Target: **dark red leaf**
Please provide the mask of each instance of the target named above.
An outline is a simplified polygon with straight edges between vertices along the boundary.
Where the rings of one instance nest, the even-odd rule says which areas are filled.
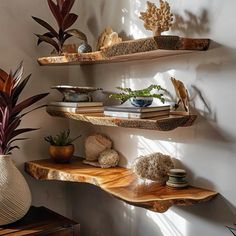
[[[63,27],[62,26],[63,19],[61,14],[59,6],[56,5],[52,0],[48,0],[48,4],[50,9],[56,20],[58,24],[59,28]]]
[[[18,86],[13,89],[15,90],[13,90],[11,99],[12,101],[12,105],[15,106],[21,93],[25,87],[29,80],[31,76],[31,74],[29,75],[19,84],[18,85]]]
[[[54,29],[53,27],[48,24],[48,23],[41,19],[36,17],[32,16],[33,19],[42,26],[49,30],[54,36],[54,37],[58,38],[58,34]]]
[[[15,137],[24,133],[31,132],[39,129],[29,128],[22,128],[24,129],[20,129],[16,130],[13,132],[12,133],[10,136],[9,140],[7,141],[9,142]]]
[[[35,103],[48,95],[50,93],[45,93],[43,94],[39,94],[29,98],[23,101],[17,105],[12,109],[11,117],[18,115],[20,112],[27,108]]]
[[[64,17],[69,14],[74,4],[75,0],[65,0],[62,8],[62,16]]]
[[[14,79],[14,88],[18,85],[22,78],[23,72],[23,61],[21,61],[16,70],[13,74],[12,76]]]
[[[68,14],[64,19],[63,24],[63,29],[65,30],[72,26],[74,24],[78,17],[78,15],[71,13],[72,14]]]
[[[8,73],[1,69],[0,70],[0,80],[4,82],[7,78],[8,77]]]
[[[59,7],[59,8],[61,12],[64,2],[64,0],[57,0],[57,4]]]
[[[44,34],[42,35],[50,38],[54,38],[55,36],[50,32],[48,32]],[[37,44],[38,45],[39,45],[43,42],[39,37]]]
[[[55,48],[57,52],[60,52],[60,48],[56,41],[55,41],[49,37],[41,35],[35,34],[40,40],[47,43],[51,45]]]
[[[65,33],[70,35],[73,36],[74,36],[86,42],[87,42],[87,36],[82,32],[76,29],[69,29],[71,30],[67,30]]]

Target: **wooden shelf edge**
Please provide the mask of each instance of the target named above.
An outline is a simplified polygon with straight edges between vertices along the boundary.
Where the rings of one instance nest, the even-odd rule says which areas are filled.
[[[167,57],[190,53],[197,51],[204,51],[208,50],[210,43],[210,39],[201,39],[183,38],[176,36],[158,36],[156,37],[126,41],[119,43],[103,49],[101,51],[97,51],[89,53],[65,53],[60,56],[52,56],[39,58],[38,61],[39,65],[45,66],[52,65],[79,65],[94,64],[109,63],[140,60],[155,59],[163,57]]]
[[[135,174],[130,169],[119,167],[108,169],[102,169],[82,164],[80,159],[76,158],[72,164],[56,164],[50,160],[29,161],[25,165],[25,171],[34,178],[40,180],[53,180],[73,182],[82,182],[92,184],[97,186],[115,197],[132,205],[148,209],[153,211],[162,213],[168,210],[172,205],[184,205],[186,206],[208,201],[215,197],[217,194],[216,192],[200,188],[193,187],[191,186],[185,189],[178,190],[159,185],[154,182],[148,183],[137,178]]]
[[[64,111],[58,110],[52,106],[48,106],[47,111],[51,116],[67,118],[76,120],[83,121],[90,123],[94,125],[98,125],[118,127],[129,128],[133,128],[150,130],[163,131],[170,131],[175,129],[179,127],[187,127],[193,125],[198,115],[180,116],[175,116],[163,117],[148,119],[135,119],[121,118],[111,117],[100,115],[100,116],[80,114],[68,111]]]

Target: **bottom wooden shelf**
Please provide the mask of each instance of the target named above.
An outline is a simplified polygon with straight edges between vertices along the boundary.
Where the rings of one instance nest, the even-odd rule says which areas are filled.
[[[166,186],[161,186],[154,182],[148,183],[139,179],[130,169],[119,167],[108,169],[102,169],[83,164],[79,158],[77,158],[70,164],[56,164],[51,160],[46,160],[30,161],[25,164],[25,169],[27,173],[36,179],[43,180],[53,180],[89,183],[97,186],[116,197],[130,204],[148,209],[160,213],[167,211],[172,205],[191,205],[208,201],[217,195],[216,192],[200,188],[189,186],[188,188],[179,190],[171,189]]]

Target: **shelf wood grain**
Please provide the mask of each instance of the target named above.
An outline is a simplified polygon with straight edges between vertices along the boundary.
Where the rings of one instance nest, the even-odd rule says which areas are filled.
[[[75,46],[74,51],[70,49],[74,46],[68,45],[66,46],[70,48],[69,53],[65,53],[60,56],[55,56],[43,57],[38,59],[38,63],[43,66],[64,65],[75,65],[94,64],[109,63],[130,61],[143,60],[158,59],[156,58],[166,57],[191,53],[195,51],[204,51],[208,49],[210,44],[210,39],[201,39],[183,38],[176,36],[158,36],[149,38],[135,40],[125,41],[105,48],[100,51],[97,51],[89,53],[79,53],[75,52]]]
[[[30,161],[25,164],[25,171],[34,178],[40,180],[53,180],[73,182],[83,182],[95,185],[117,198],[126,202],[132,205],[142,207],[153,211],[162,213],[168,210],[172,205],[184,205],[186,206],[208,201],[215,197],[217,194],[216,192],[200,188],[190,186],[185,189],[180,189],[178,190],[169,188],[166,186],[161,186],[154,182],[149,182],[141,180],[129,169],[120,167],[105,169],[98,168],[83,164],[79,158],[77,158],[70,164],[56,164],[51,160],[46,160]]]
[[[185,127],[193,125],[193,124],[197,117],[197,115],[181,116],[174,115],[169,116],[152,118],[148,119],[138,119],[124,118],[120,118],[105,116],[101,113],[101,114],[92,115],[80,114],[74,112],[70,112],[69,107],[67,111],[67,109],[59,110],[53,106],[48,106],[47,111],[51,116],[67,118],[82,121],[88,122],[94,125],[111,126],[115,127],[132,128],[152,130],[161,131],[168,131],[173,130],[179,127]]]

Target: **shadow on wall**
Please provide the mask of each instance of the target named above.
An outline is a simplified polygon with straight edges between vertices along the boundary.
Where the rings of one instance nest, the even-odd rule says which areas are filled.
[[[164,236],[161,232],[158,225],[151,221],[146,217],[142,217],[145,212],[141,209],[131,206],[121,201],[116,199],[95,186],[87,184],[80,184],[79,186],[76,184],[72,184],[73,193],[72,199],[74,203],[72,211],[73,218],[78,221],[81,225],[81,236],[127,236],[136,236],[140,235],[153,236],[153,235],[160,236]],[[89,207],[87,206],[90,201]],[[76,199],[73,197],[76,196]]]
[[[205,9],[204,8],[198,16],[191,12],[187,10],[183,11],[185,12],[185,16],[179,15],[178,13],[174,13],[175,22],[174,23],[171,29],[172,31],[180,33],[181,36],[186,36],[190,37],[196,35],[202,35],[207,34],[210,32],[210,28],[209,26],[210,24],[208,15],[208,11]]]

